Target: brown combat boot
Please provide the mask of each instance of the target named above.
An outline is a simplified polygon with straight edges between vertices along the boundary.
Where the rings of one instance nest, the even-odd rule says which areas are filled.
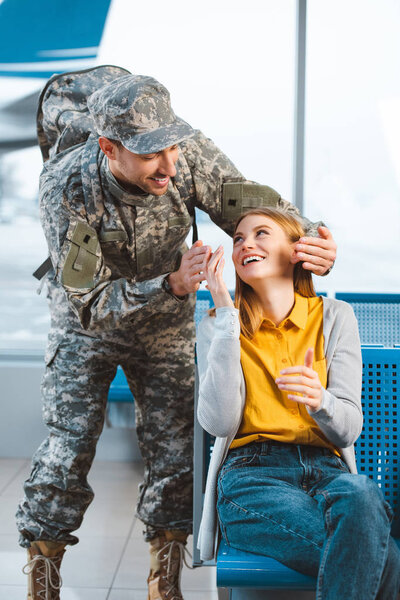
[[[188,534],[178,530],[172,530],[170,531],[161,531],[159,536],[150,541],[150,574],[148,578],[148,600],[183,600],[180,584],[180,578],[183,562],[190,568],[185,559],[185,552],[189,553],[186,548],[186,543]]]
[[[28,562],[23,568],[23,572],[28,575],[28,593],[27,600],[60,600],[60,589],[62,584],[62,580],[60,574],[60,569],[62,558],[65,552],[65,543],[49,541],[34,541],[28,549]]]

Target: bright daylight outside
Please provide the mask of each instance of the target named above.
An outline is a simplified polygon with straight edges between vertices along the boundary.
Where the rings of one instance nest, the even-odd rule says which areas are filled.
[[[338,2],[323,0],[310,0],[308,4],[307,33],[304,214],[311,219],[325,221],[338,244],[338,256],[334,270],[326,279],[316,278],[316,288],[332,295],[337,291],[399,292],[400,235],[400,81],[396,75],[400,70],[400,6],[395,0]],[[170,17],[170,4],[159,2],[151,20],[157,44],[150,44],[139,27],[130,36],[133,6],[129,0],[113,0],[96,64],[118,64],[134,72],[155,76],[169,88],[176,113],[215,141],[247,178],[275,188],[285,199],[292,200],[295,14],[295,1],[260,0],[189,3],[174,1],[174,30],[164,28],[165,20]],[[0,154],[0,349],[43,351],[49,324],[45,287],[41,295],[37,294],[38,283],[31,274],[47,258],[47,248],[38,219],[38,182],[42,161],[38,147]],[[40,89],[46,79],[3,77],[0,92],[0,108]],[[215,249],[221,241],[229,258],[232,242],[202,213],[197,214],[200,238]],[[135,3],[134,20],[139,23],[146,19],[146,7]],[[187,22],[196,22],[196,32],[207,31],[207,36],[193,44],[193,33]],[[233,270],[229,259],[226,271],[229,287],[234,288]],[[190,46],[190,52],[181,51]]]

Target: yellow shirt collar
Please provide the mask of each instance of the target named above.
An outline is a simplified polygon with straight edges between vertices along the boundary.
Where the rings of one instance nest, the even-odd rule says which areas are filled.
[[[304,330],[306,326],[308,317],[309,310],[308,299],[304,297],[297,293],[295,293],[295,301],[292,309],[288,316],[280,323],[278,327],[284,327],[288,321],[289,321],[300,329]],[[276,326],[268,319],[264,319],[261,324],[271,328]]]
[[[295,293],[295,302],[293,307],[290,313],[283,323],[289,319],[293,324],[299,328],[304,330],[306,326],[309,312],[308,299],[304,297],[297,293]]]

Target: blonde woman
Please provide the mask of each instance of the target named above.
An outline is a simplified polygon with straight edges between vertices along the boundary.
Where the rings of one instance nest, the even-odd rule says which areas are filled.
[[[311,275],[295,258],[295,247],[304,232],[295,218],[274,209],[256,209],[244,214],[236,223],[232,257],[236,272],[236,292],[234,305],[223,280],[223,249],[219,247],[209,259],[205,274],[216,308],[200,323],[197,346],[200,383],[198,413],[199,422],[216,440],[209,469],[204,508],[198,544],[203,559],[210,559],[215,551],[217,516],[222,534],[229,545],[239,549],[269,556],[300,572],[318,577],[317,598],[325,600],[387,600],[396,599],[400,584],[400,553],[390,534],[392,512],[377,485],[367,477],[357,474],[353,445],[362,430],[361,389],[362,364],[357,324],[351,307],[344,302],[315,296]]]

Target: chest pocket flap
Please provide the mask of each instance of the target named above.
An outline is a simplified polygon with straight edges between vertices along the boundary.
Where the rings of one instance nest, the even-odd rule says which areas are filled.
[[[100,241],[103,242],[124,242],[128,240],[128,236],[125,230],[110,230],[108,231],[101,231],[100,234]]]
[[[169,218],[168,220],[168,224],[169,228],[174,227],[190,227],[192,223],[192,218],[188,215],[184,215],[182,216],[178,216]]]
[[[86,223],[78,222],[73,229],[71,237],[67,241],[69,248],[62,272],[61,281],[64,286],[80,289],[92,289],[94,286],[94,277],[100,265],[101,257],[101,250],[96,231]]]

